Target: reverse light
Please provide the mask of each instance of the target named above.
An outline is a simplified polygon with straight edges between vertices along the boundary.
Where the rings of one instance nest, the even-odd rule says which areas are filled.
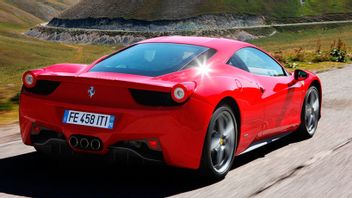
[[[22,80],[24,84],[27,88],[31,88],[35,87],[36,83],[36,79],[35,75],[32,71],[28,71],[24,73]]]
[[[187,82],[183,83],[177,84],[172,88],[171,93],[171,95],[173,100],[178,103],[182,103],[186,101],[193,93],[196,86],[195,82]]]

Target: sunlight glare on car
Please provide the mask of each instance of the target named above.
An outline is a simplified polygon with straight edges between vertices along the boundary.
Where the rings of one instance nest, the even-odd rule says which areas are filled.
[[[208,64],[206,62],[207,59],[203,59],[205,60],[196,60],[197,66],[197,68],[196,66],[198,72],[197,73],[197,74],[202,76],[203,77],[201,78],[206,77],[210,75],[208,74],[212,72],[211,66]]]

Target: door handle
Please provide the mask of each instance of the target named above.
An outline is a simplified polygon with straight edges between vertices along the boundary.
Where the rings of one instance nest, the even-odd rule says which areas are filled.
[[[259,86],[259,88],[262,94],[263,92],[264,94],[265,90],[262,86]]]

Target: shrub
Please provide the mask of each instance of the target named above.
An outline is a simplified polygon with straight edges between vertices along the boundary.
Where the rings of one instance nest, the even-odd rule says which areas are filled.
[[[297,49],[294,49],[294,54],[290,57],[288,59],[289,62],[304,62],[304,51],[302,47],[301,47]]]
[[[322,62],[329,61],[330,59],[329,55],[327,53],[319,52],[321,53],[316,53],[313,58],[312,61],[313,63],[317,63]]]
[[[272,55],[276,60],[282,63],[283,63],[287,64],[287,60],[284,56],[282,51],[275,51]]]
[[[346,62],[347,60],[346,44],[340,39],[338,39],[337,43],[335,40],[331,46],[330,51],[330,60],[336,62]]]
[[[298,67],[298,63],[292,62],[294,63],[288,63],[286,64],[286,68],[289,68],[294,69]]]
[[[12,109],[12,105],[8,102],[1,102],[0,100],[0,112],[3,111],[8,111]]]

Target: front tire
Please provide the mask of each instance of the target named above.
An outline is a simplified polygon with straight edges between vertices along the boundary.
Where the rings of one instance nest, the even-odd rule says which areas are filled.
[[[236,119],[230,107],[226,105],[223,105],[216,109],[212,116],[211,120],[209,124],[203,148],[203,152],[199,171],[201,175],[209,179],[214,180],[218,180],[224,178],[232,166],[234,158],[237,145],[237,136],[238,132]]]
[[[314,86],[313,86],[308,89],[308,90],[305,97],[304,102],[302,109],[301,116],[301,124],[299,130],[299,134],[304,138],[309,138],[313,137],[317,129],[318,124],[320,116],[320,97],[318,89]]]

